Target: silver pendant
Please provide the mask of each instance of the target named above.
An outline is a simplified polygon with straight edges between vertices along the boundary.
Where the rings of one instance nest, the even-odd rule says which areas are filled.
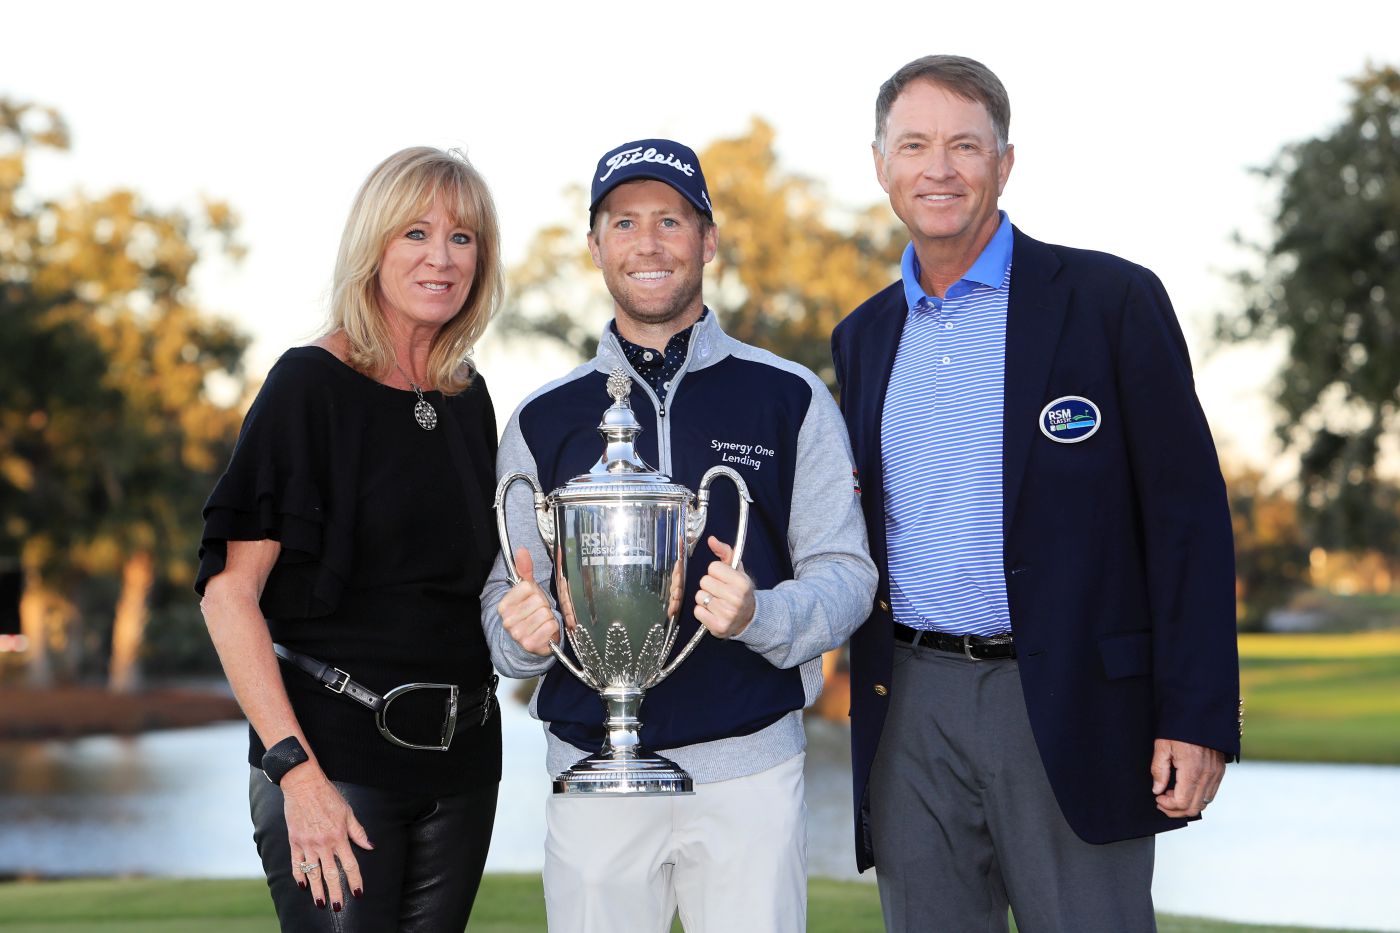
[[[434,408],[420,395],[419,399],[414,406],[414,418],[423,430],[429,431],[434,430],[438,421],[438,416]]]
[[[437,425],[438,419],[437,411],[425,399],[422,388],[411,379],[399,364],[395,360],[395,365],[401,375],[418,398],[414,408],[414,416],[416,421],[424,431],[433,431]]]

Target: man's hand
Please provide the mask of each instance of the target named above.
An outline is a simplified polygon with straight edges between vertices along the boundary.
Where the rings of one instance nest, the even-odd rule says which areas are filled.
[[[1158,809],[1166,815],[1175,818],[1199,816],[1203,810],[1215,797],[1225,772],[1225,755],[1217,750],[1184,742],[1160,738],[1155,740],[1153,757],[1150,770],[1153,779],[1152,792],[1156,797]],[[1175,781],[1171,789],[1167,788],[1174,767]]]
[[[550,643],[558,641],[559,627],[546,595],[533,576],[533,562],[528,550],[523,547],[517,549],[515,556],[516,567],[521,579],[500,601],[498,608],[504,628],[521,647],[533,654],[544,656],[551,654]]]
[[[743,570],[730,567],[729,563],[733,556],[733,548],[710,535],[706,542],[718,559],[708,566],[706,575],[702,578],[696,596],[695,619],[713,635],[720,638],[731,638],[744,630],[752,619],[755,611],[754,589],[753,582]]]

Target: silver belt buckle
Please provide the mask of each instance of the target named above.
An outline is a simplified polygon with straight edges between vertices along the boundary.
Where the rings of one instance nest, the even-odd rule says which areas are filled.
[[[1002,638],[1000,634],[988,636],[981,645],[974,645],[972,639],[977,636],[966,634],[962,636],[964,654],[971,660],[980,661],[990,660],[990,658],[975,656],[972,652],[974,648],[992,648],[1014,643],[1012,638]]]
[[[393,688],[385,694],[383,704],[376,713],[376,725],[382,736],[392,743],[401,747],[413,750],[447,751],[454,734],[457,720],[459,689],[456,684],[410,683]],[[407,742],[395,736],[386,724],[387,711],[393,701],[410,692],[425,689],[438,689],[450,692],[446,702],[447,708],[439,745],[426,745]]]

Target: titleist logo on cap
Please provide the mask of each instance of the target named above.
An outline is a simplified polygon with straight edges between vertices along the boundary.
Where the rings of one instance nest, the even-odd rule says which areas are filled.
[[[643,162],[656,163],[670,167],[689,177],[694,175],[695,169],[691,164],[676,159],[674,155],[669,153],[662,155],[653,147],[643,148],[639,146],[617,152],[606,159],[607,171],[597,179],[599,183],[604,182],[619,168]]]
[[[679,142],[663,138],[647,138],[629,141],[608,152],[597,162],[590,193],[590,227],[601,201],[617,186],[632,181],[651,179],[669,186],[678,192],[698,210],[709,217],[713,215],[699,158],[692,149]]]

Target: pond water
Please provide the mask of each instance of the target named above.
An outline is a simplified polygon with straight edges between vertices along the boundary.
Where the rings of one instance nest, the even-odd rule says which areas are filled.
[[[133,737],[93,737],[67,741],[0,742],[0,876],[20,874],[56,877],[125,874],[190,877],[244,877],[261,875],[247,807],[247,725],[238,721],[182,730],[157,731]],[[542,865],[543,801],[550,787],[542,766],[545,742],[539,725],[511,695],[515,682],[504,681],[501,690],[505,760],[497,823],[488,865],[490,871],[533,871]]]
[[[246,726],[232,723],[125,738],[97,737],[72,741],[0,742],[0,875],[68,876],[136,874],[190,877],[244,877],[260,875],[246,809]],[[1246,921],[1400,931],[1400,892],[1395,880],[1400,861],[1400,767],[1246,763],[1232,766],[1208,819],[1159,839],[1154,895],[1160,911]],[[504,689],[503,726],[507,751],[496,830],[487,871],[537,871],[543,861],[543,802],[549,790],[541,729]],[[874,879],[855,874],[850,822],[847,732],[841,725],[810,722],[807,779],[811,874],[825,877]]]

